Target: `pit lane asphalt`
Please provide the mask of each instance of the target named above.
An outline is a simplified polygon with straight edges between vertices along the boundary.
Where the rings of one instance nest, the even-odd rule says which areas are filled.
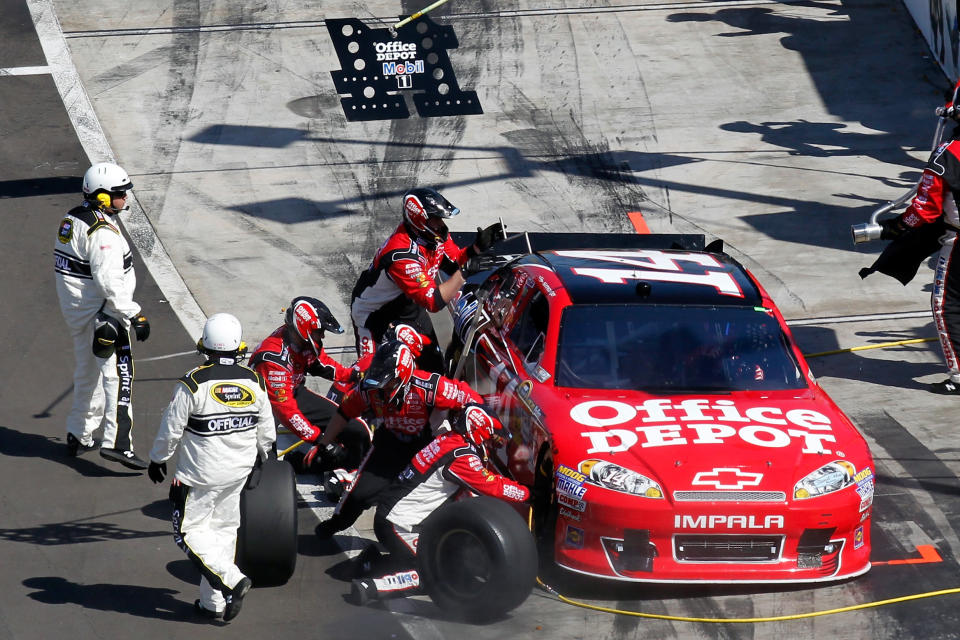
[[[412,183],[435,184],[465,211],[453,228],[468,229],[501,214],[513,229],[630,231],[627,211],[642,211],[652,231],[701,231],[724,239],[733,254],[754,270],[789,319],[823,318],[926,309],[931,272],[925,268],[907,288],[878,275],[861,282],[855,272],[873,259],[878,246],[852,247],[847,230],[878,204],[899,195],[919,174],[934,126],[932,111],[947,83],[930,60],[903,7],[893,2],[578,4],[452,3],[436,14],[456,27],[461,47],[451,53],[461,86],[478,90],[485,115],[347,124],[328,76],[339,64],[320,21],[325,17],[393,17],[423,8],[413,2],[258,4],[131,1],[122,7],[83,0],[55,4],[73,60],[118,160],[131,173],[145,213],[202,312],[233,311],[254,342],[280,322],[279,310],[294,294],[311,293],[328,301],[342,321],[353,279],[396,220],[398,195]],[[170,538],[162,490],[93,456],[71,462],[61,452],[72,365],[49,266],[53,227],[74,202],[86,159],[49,74],[1,76],[0,207],[10,230],[2,239],[7,266],[3,361],[7,372],[0,437],[2,495],[0,637],[183,637],[198,632],[188,614],[195,592],[192,573]],[[958,469],[953,431],[955,399],[928,395],[921,385],[943,377],[934,344],[816,358],[811,364],[834,399],[862,427],[874,451],[879,477],[873,531],[876,561],[918,558],[918,545],[933,545],[941,563],[878,565],[867,576],[843,584],[778,588],[645,587],[556,578],[565,594],[618,608],[697,617],[755,617],[820,610],[957,585]],[[220,633],[291,634],[313,637],[514,637],[593,638],[954,637],[956,595],[801,621],[729,626],[625,618],[576,609],[537,593],[507,619],[473,629],[448,621],[426,601],[391,604],[396,614],[344,605],[345,586],[324,573],[342,557],[313,541],[311,515],[303,510],[299,570],[287,586],[253,591],[240,618]],[[194,340],[181,298],[159,288],[139,265],[139,295],[154,328],[151,339],[137,348],[136,446],[146,453],[175,378],[196,362],[188,356],[148,360],[189,350]],[[924,316],[890,321],[821,322],[796,326],[795,335],[806,352],[935,335]],[[46,64],[22,1],[1,0],[0,69]]]

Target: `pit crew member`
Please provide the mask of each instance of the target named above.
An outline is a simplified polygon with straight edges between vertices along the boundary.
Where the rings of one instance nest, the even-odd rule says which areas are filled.
[[[388,556],[380,556],[376,545],[370,545],[358,558],[358,562],[369,577],[352,580],[351,597],[356,604],[365,604],[377,599],[419,593],[420,585],[415,559],[420,526],[430,514],[448,501],[471,495],[481,494],[516,503],[527,501],[531,494],[526,487],[487,469],[488,449],[500,447],[508,439],[506,429],[492,410],[482,405],[468,404],[453,421],[452,429],[443,431],[431,442],[417,453],[397,478],[378,497],[374,528],[378,540],[388,551]]]
[[[318,439],[316,448],[319,455],[325,455],[326,447],[350,419],[362,416],[375,426],[372,449],[358,471],[356,479],[340,501],[333,517],[317,525],[316,532],[321,539],[329,539],[335,533],[352,525],[367,507],[372,506],[378,493],[387,486],[409,462],[413,455],[429,442],[432,436],[429,421],[431,410],[458,410],[473,402],[480,402],[480,396],[464,382],[452,380],[439,375],[415,369],[413,353],[407,345],[397,340],[379,346],[359,387],[345,399],[330,422],[327,431]]]
[[[500,222],[478,231],[473,244],[465,249],[457,246],[450,237],[445,219],[458,215],[461,211],[435,190],[427,188],[413,188],[403,195],[401,223],[380,248],[369,267],[361,274],[352,292],[351,313],[359,356],[373,352],[391,322],[408,323],[430,338],[432,345],[418,359],[418,367],[433,372],[443,372],[443,359],[428,312],[437,312],[457,296],[465,281],[460,270],[472,256],[485,252],[504,235]],[[450,276],[441,284],[437,284],[438,273],[441,269]]]
[[[279,327],[258,346],[251,357],[251,365],[262,377],[266,384],[268,397],[278,424],[289,429],[306,442],[314,443],[324,430],[337,408],[336,403],[308,389],[305,385],[306,375],[318,376],[338,383],[353,384],[362,376],[361,368],[344,366],[329,356],[322,347],[326,330],[341,335],[344,330],[325,304],[316,298],[300,296],[294,298],[286,311],[284,324]],[[304,454],[296,450],[284,456],[298,472],[323,472],[338,466],[356,469],[370,445],[370,434],[364,422],[355,419],[348,424],[319,466],[304,463]]]

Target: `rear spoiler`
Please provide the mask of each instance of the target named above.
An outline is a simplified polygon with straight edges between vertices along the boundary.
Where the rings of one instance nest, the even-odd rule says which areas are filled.
[[[510,234],[508,229],[508,238],[497,243],[486,254],[491,255],[513,255],[552,250],[599,249],[675,249],[697,251],[706,250],[706,242],[704,234],[648,234],[626,233],[570,233],[526,232]],[[457,232],[451,231],[450,234],[456,244],[462,247],[469,246],[473,241],[475,234],[471,232]]]
[[[467,270],[472,273],[485,272],[520,256],[541,251],[589,249],[593,250],[616,249],[673,249],[719,253],[723,252],[722,241],[717,240],[707,245],[704,234],[648,234],[626,233],[573,233],[525,232],[510,234],[508,229],[507,238],[497,243],[485,253],[472,259]],[[459,232],[451,231],[450,236],[459,247],[466,247],[473,243],[475,232]]]

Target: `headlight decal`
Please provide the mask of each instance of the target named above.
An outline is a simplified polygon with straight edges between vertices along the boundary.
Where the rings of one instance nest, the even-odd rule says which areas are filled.
[[[663,498],[663,491],[658,483],[644,475],[611,462],[593,459],[589,459],[581,462],[579,466],[580,473],[585,477],[586,481],[611,490],[647,498]]]
[[[835,460],[824,465],[810,473],[797,483],[794,488],[794,499],[806,499],[826,495],[847,488],[855,483],[856,469],[848,460]]]

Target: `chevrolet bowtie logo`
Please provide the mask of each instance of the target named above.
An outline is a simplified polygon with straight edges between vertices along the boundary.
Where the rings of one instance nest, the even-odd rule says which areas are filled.
[[[762,474],[756,473],[744,472],[737,468],[715,468],[709,472],[698,472],[692,482],[693,485],[708,485],[713,486],[718,489],[724,489],[739,490],[749,486],[752,487],[759,485],[762,479]]]

